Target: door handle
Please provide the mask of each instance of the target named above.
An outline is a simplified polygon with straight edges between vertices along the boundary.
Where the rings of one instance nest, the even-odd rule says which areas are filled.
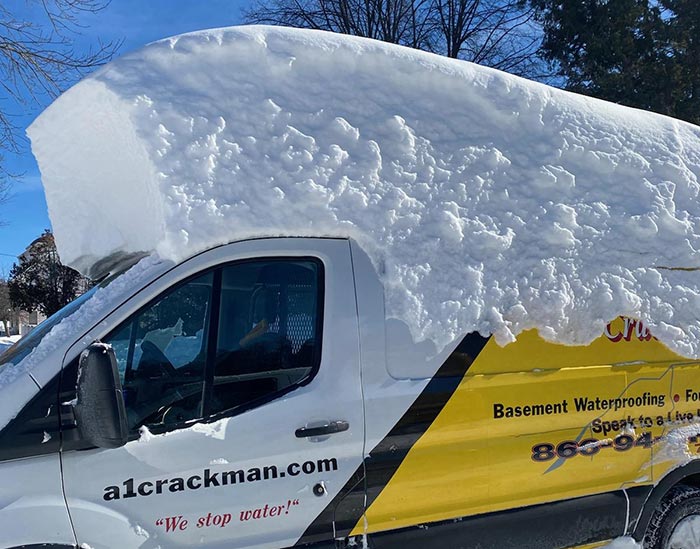
[[[296,438],[314,437],[323,436],[349,430],[349,422],[341,420],[325,423],[327,424],[315,427],[306,427],[297,429],[295,432]]]

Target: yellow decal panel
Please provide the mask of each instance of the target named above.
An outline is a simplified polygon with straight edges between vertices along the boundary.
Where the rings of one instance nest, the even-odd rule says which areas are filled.
[[[598,365],[608,365],[628,363],[639,361],[648,362],[672,362],[685,360],[652,337],[644,325],[640,322],[625,318],[619,318],[609,324],[602,336],[585,346],[566,346],[548,342],[542,339],[534,329],[518,335],[517,341],[504,347],[500,347],[491,339],[470,370],[470,374],[485,373],[518,372]]]
[[[489,341],[439,415],[408,453],[389,483],[372,503],[353,533],[374,532],[607,492],[655,482],[681,458],[700,451],[700,434],[693,425],[700,416],[700,386],[697,363],[690,363],[672,353],[638,325],[622,318],[609,326],[605,335],[586,347],[569,347],[545,342],[533,333],[522,334],[516,342],[503,348]],[[681,425],[689,426],[674,443],[665,434]]]

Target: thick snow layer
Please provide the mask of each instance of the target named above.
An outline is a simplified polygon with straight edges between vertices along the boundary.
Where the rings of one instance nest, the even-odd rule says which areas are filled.
[[[372,257],[385,285],[389,315],[406,321],[416,340],[431,339],[440,347],[471,330],[494,334],[500,344],[509,342],[521,331],[535,327],[545,338],[575,345],[600,336],[607,322],[620,314],[644,319],[655,335],[680,354],[700,357],[700,272],[700,199],[700,129],[672,119],[571,94],[485,68],[378,42],[319,32],[263,27],[243,27],[199,32],[157,42],[113,62],[60,97],[28,130],[39,162],[56,239],[63,261],[88,273],[96,261],[115,252],[153,251],[176,261],[212,245],[255,236],[304,235],[355,237]]]

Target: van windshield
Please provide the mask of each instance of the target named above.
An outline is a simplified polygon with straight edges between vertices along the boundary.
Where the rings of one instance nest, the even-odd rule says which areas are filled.
[[[10,363],[17,364],[32,352],[42,340],[53,328],[75,312],[96,293],[98,289],[104,288],[132,266],[133,262],[126,263],[117,271],[68,304],[38,325],[26,336],[0,354],[0,372]]]
[[[64,319],[74,313],[86,301],[95,293],[100,286],[95,286],[87,292],[83,294],[68,304],[41,323],[28,334],[0,355],[0,371],[8,363],[18,363],[31,353],[47,333]]]

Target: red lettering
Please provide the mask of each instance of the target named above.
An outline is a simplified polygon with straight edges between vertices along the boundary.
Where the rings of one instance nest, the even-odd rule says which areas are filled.
[[[183,531],[187,528],[188,522],[186,519],[183,519],[182,515],[175,517],[166,517],[165,520],[166,532],[170,532],[172,531],[179,530]]]
[[[226,513],[222,515],[222,519],[221,526],[222,528],[226,526],[230,523],[232,519],[232,515],[228,513]]]
[[[637,338],[641,341],[648,341],[652,339],[652,336],[649,330],[643,322],[639,321],[637,324],[636,334]]]
[[[620,332],[615,335],[614,336],[611,332],[611,323],[610,323],[606,326],[605,330],[605,334],[609,340],[613,342],[617,342],[621,340],[623,336],[624,335]]]
[[[634,337],[640,341],[650,341],[651,339],[655,339],[644,323],[640,320],[633,319],[628,317],[619,317],[623,322],[623,329],[614,334],[613,333],[612,323],[610,323],[605,327],[604,334],[610,341],[615,343],[622,340],[629,341]]]
[[[197,524],[197,528],[209,527],[213,526],[217,526],[222,528],[227,526],[232,520],[232,516],[230,513],[218,514],[213,515],[210,511],[206,516],[199,517]],[[248,520],[244,518],[244,512],[241,512],[241,520]]]
[[[292,507],[299,505],[299,500],[295,499],[296,500],[288,500],[286,505],[275,505],[265,504],[263,507],[259,508],[244,510],[240,511],[239,516],[240,521],[258,520],[275,517],[278,517],[289,513]],[[222,527],[231,520],[231,516],[226,514],[222,516]],[[218,525],[220,523],[216,522],[214,523]]]

